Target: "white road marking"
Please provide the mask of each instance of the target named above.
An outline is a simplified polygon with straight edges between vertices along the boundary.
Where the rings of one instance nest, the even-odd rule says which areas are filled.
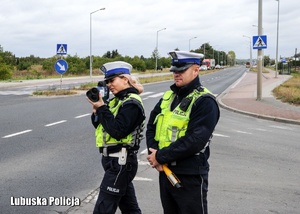
[[[31,95],[33,92],[34,91],[0,91],[0,95]]]
[[[251,136],[252,133],[238,130],[236,130],[236,132],[244,134],[250,134]]]
[[[154,98],[155,98],[163,95],[164,93],[165,92],[161,92],[153,95],[151,95],[147,97]]]
[[[45,127],[48,127],[56,125],[62,123],[67,122],[67,120],[64,120],[56,122],[49,124],[45,125]]]
[[[229,138],[230,136],[220,134],[214,133],[213,132],[213,136],[224,137]]]
[[[135,177],[134,180],[137,181],[153,181],[153,179],[140,177]]]
[[[8,138],[19,135],[33,131],[31,130],[24,130],[26,131],[18,132],[13,134],[7,135],[1,138]]]
[[[144,93],[140,94],[140,96],[144,96],[155,93],[153,92],[142,92]]]
[[[276,125],[272,126],[274,125],[270,126],[270,127],[275,128],[286,130],[294,130],[292,128],[283,126],[274,126]]]
[[[148,154],[148,149],[144,149],[144,150],[139,153],[141,154]]]
[[[92,114],[90,113],[81,115],[75,117],[76,119],[84,117],[89,116]]]

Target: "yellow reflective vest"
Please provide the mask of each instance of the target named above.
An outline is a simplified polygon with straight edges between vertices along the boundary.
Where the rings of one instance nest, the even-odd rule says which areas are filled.
[[[124,138],[118,140],[110,136],[104,129],[102,125],[103,124],[99,124],[95,132],[96,140],[96,147],[105,147],[118,145],[122,144],[126,145],[133,146],[137,143],[140,143],[141,137],[141,133],[143,132],[144,126],[144,122],[139,126],[134,130],[134,131]],[[117,114],[119,109],[125,102],[133,99],[135,101],[141,104],[143,108],[143,104],[140,96],[136,94],[132,93],[122,100],[117,99],[116,97],[111,100],[108,105],[109,109],[115,117]]]
[[[194,103],[198,98],[204,94],[211,93],[209,90],[203,87],[201,91],[194,89],[194,91],[184,98],[188,105],[183,108],[182,106],[183,100],[175,107],[173,111],[170,110],[172,102],[175,96],[174,92],[170,90],[165,93],[162,100],[160,107],[162,112],[156,116],[154,123],[156,126],[155,140],[159,142],[159,148],[161,149],[168,146],[179,138],[185,135],[190,118],[191,109]]]

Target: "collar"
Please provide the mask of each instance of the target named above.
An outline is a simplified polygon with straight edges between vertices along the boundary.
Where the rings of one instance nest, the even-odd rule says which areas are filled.
[[[184,97],[191,93],[194,89],[197,89],[200,85],[201,87],[200,79],[198,75],[197,77],[188,84],[184,86],[180,87],[177,87],[175,83],[174,84],[170,86],[170,89],[177,95],[181,97]]]
[[[129,93],[133,93],[138,94],[137,88],[136,90],[134,87],[130,87],[128,88],[127,88],[121,91],[116,94],[115,93],[115,97],[116,97],[121,100],[125,98]]]

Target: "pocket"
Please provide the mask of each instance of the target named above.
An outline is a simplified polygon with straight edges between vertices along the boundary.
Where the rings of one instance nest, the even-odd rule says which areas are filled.
[[[159,138],[161,134],[160,132],[162,131],[162,124],[164,116],[161,112],[160,114],[157,115],[153,123],[154,124],[156,124],[156,130],[160,130],[155,132],[155,137],[153,138],[157,141],[159,141]]]
[[[187,129],[187,127],[178,128],[177,126],[168,126],[167,131],[167,141],[171,142],[170,143],[175,141],[179,138],[185,135],[185,133]]]

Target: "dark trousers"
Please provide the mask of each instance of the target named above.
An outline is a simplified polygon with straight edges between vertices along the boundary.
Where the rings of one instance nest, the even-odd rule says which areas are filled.
[[[172,185],[166,176],[162,171],[159,176],[160,186],[160,194],[162,205],[164,210],[164,214],[208,214],[207,205],[208,178],[208,174],[204,175],[176,175],[179,179],[181,181],[182,187],[178,189]]]
[[[93,214],[114,214],[119,206],[119,208],[123,214],[142,214],[140,209],[136,198],[135,191],[132,181],[136,174],[137,170],[137,159],[136,154],[132,154],[128,156],[126,165],[122,166],[118,165],[118,158],[106,157],[102,157],[102,163],[105,173],[102,182],[100,186],[100,190],[98,198],[96,202]]]

